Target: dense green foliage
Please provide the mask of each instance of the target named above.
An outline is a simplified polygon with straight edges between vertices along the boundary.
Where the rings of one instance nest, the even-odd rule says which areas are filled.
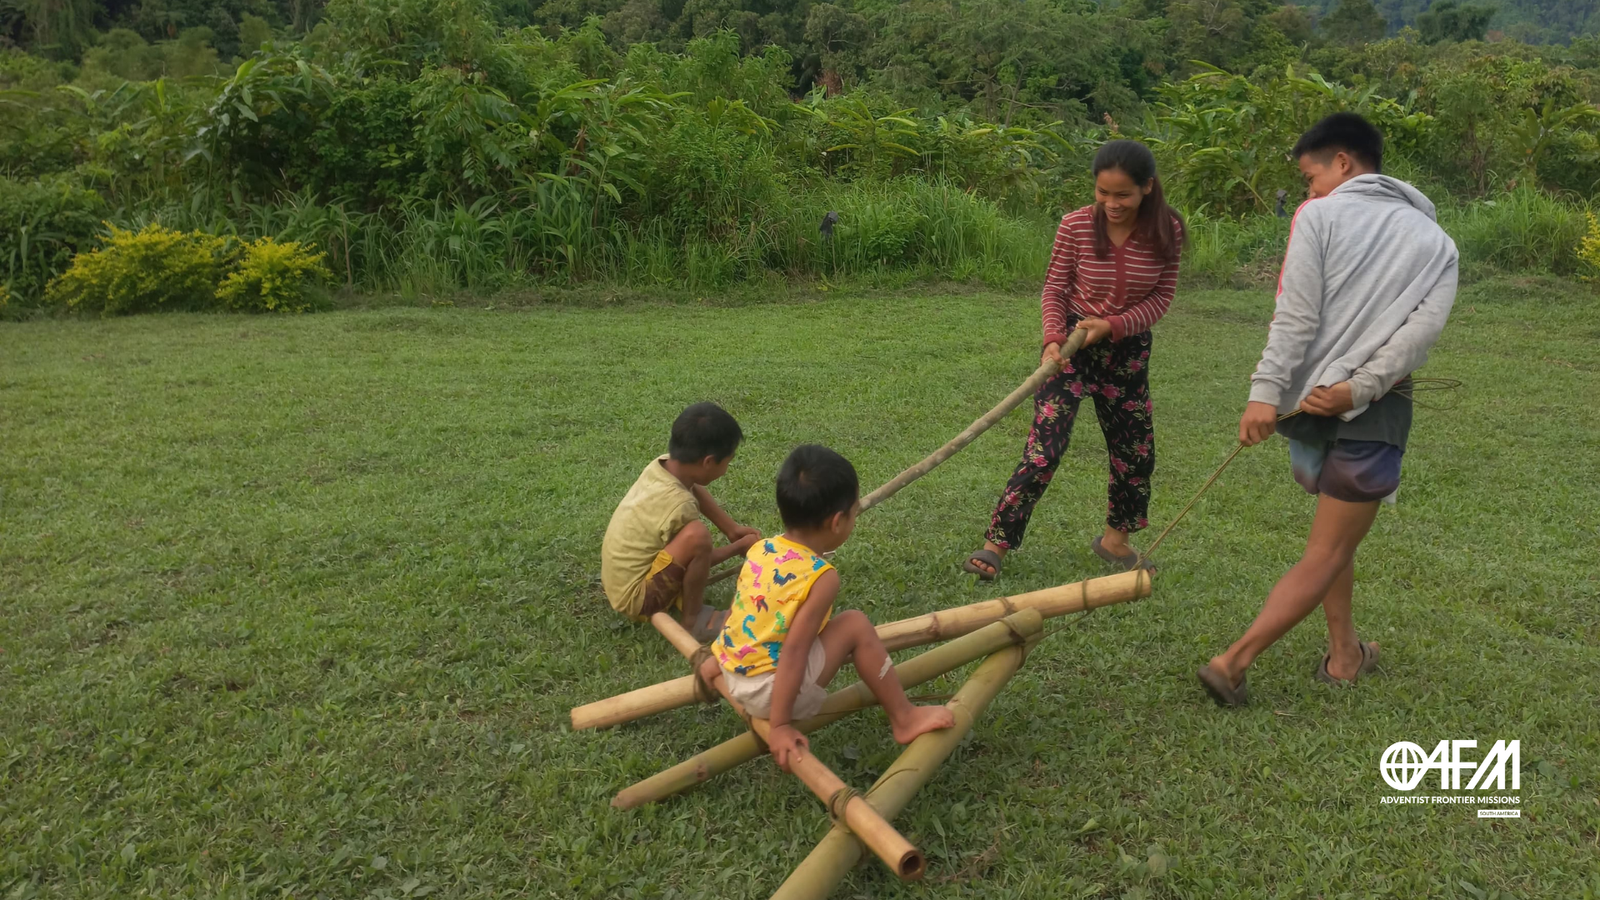
[[[1284,155],[1298,133],[1326,112],[1351,108],[1375,118],[1390,135],[1390,169],[1421,184],[1452,216],[1534,207],[1560,219],[1539,233],[1582,233],[1583,207],[1600,187],[1600,39],[1547,47],[1474,41],[1482,14],[1439,0],[1413,30],[1375,42],[1383,15],[1364,0],[1346,0],[1319,23],[1305,9],[1259,0],[1177,0],[1101,6],[1086,0],[913,0],[738,9],[687,4],[673,13],[632,3],[605,10],[578,2],[517,9],[483,0],[333,0],[324,9],[251,11],[259,52],[228,59],[212,28],[173,28],[167,41],[124,27],[96,34],[74,58],[0,50],[0,186],[21,198],[0,200],[0,275],[18,308],[41,301],[44,283],[86,244],[91,216],[128,229],[152,223],[250,240],[266,236],[313,245],[345,285],[410,293],[493,288],[512,281],[604,279],[703,286],[777,275],[834,278],[901,272],[1004,282],[1035,277],[1052,217],[1090,196],[1085,170],[1094,146],[1112,134],[1138,136],[1155,146],[1173,195],[1198,224],[1274,214],[1300,197],[1299,175]],[[1564,273],[1575,265],[1576,244],[1512,255]],[[1561,198],[1554,207],[1538,198],[1497,200],[1507,190]],[[831,235],[818,229],[826,212],[840,214]]]

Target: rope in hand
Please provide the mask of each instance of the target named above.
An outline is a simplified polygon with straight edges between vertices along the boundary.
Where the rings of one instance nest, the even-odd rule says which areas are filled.
[[[1244,450],[1246,445],[1240,441],[1171,522],[1162,531],[1146,551],[1138,552],[1138,561],[1135,568],[1143,566],[1165,539],[1186,516],[1237,456]],[[1461,380],[1441,378],[1412,378],[1410,387],[1389,392],[1408,398],[1427,409],[1448,410],[1455,406],[1440,407],[1421,403],[1415,400],[1415,393],[1453,391],[1462,388]],[[1074,625],[1095,609],[1086,605],[1082,613],[1066,623],[1044,633],[1046,638]],[[1300,414],[1301,410],[1297,409],[1276,418],[1280,422]]]
[[[1242,440],[1223,461],[1180,512],[1163,530],[1147,550],[1139,554],[1141,565],[1149,558],[1172,531],[1184,518],[1229,465],[1246,448]],[[1463,383],[1455,379],[1433,378],[1413,378],[1408,389],[1398,389],[1390,392],[1415,401],[1415,394],[1420,392],[1451,391],[1459,389]],[[1301,410],[1297,409],[1276,418],[1280,422],[1300,414]],[[1440,407],[1418,404],[1430,409],[1442,409]],[[1441,407],[1447,409],[1454,407]]]

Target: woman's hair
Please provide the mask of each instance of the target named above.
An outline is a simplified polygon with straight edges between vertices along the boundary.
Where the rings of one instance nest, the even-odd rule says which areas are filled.
[[[1173,223],[1182,228],[1182,218],[1165,200],[1161,182],[1156,172],[1156,160],[1148,147],[1137,140],[1113,140],[1102,145],[1093,160],[1092,173],[1096,177],[1105,170],[1115,169],[1124,173],[1141,188],[1149,184],[1150,192],[1142,198],[1135,224],[1135,235],[1154,246],[1159,256],[1169,262],[1176,260],[1181,252],[1186,230],[1181,238]],[[1106,258],[1112,247],[1103,211],[1096,207],[1093,216],[1096,257]]]

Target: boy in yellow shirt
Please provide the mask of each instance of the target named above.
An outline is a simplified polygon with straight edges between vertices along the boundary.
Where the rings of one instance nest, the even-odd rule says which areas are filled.
[[[742,439],[742,431],[734,418],[714,403],[702,402],[687,407],[672,424],[667,455],[651,461],[616,508],[603,540],[601,574],[605,594],[615,610],[639,621],[671,608],[679,609],[681,624],[700,640],[709,640],[723,625],[717,611],[703,605],[703,595],[710,567],[747,550],[761,536],[758,530],[736,523],[709,494],[705,487],[725,474]],[[732,542],[717,549],[702,516],[711,521]]]
[[[769,746],[778,765],[784,769],[810,746],[791,722],[816,714],[827,694],[826,687],[844,662],[852,662],[888,715],[895,739],[904,745],[922,733],[953,726],[953,714],[943,706],[915,706],[906,698],[885,648],[868,617],[856,610],[832,613],[840,585],[839,573],[821,556],[841,546],[851,535],[859,509],[859,482],[853,466],[835,451],[816,445],[804,445],[794,450],[783,464],[777,477],[777,501],[785,533],[756,543],[748,552],[731,609],[704,672],[711,677],[719,664],[730,695],[753,716],[770,720]]]

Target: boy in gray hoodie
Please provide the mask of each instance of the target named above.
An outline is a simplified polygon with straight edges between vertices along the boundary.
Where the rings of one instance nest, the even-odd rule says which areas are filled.
[[[1339,113],[1324,119],[1303,135],[1293,150],[1311,195],[1296,213],[1282,269],[1273,322],[1240,425],[1239,440],[1250,446],[1279,431],[1290,439],[1291,465],[1297,482],[1319,498],[1304,555],[1273,587],[1260,614],[1241,638],[1197,673],[1206,690],[1220,705],[1237,706],[1247,701],[1245,671],[1255,658],[1321,605],[1329,627],[1329,648],[1315,672],[1318,680],[1333,684],[1351,683],[1377,665],[1378,644],[1358,640],[1352,616],[1353,558],[1384,500],[1392,501],[1400,481],[1400,464],[1411,425],[1410,373],[1421,366],[1440,335],[1454,301],[1458,278],[1456,246],[1436,223],[1434,205],[1413,186],[1381,174],[1382,137],[1373,126],[1354,113]]]

